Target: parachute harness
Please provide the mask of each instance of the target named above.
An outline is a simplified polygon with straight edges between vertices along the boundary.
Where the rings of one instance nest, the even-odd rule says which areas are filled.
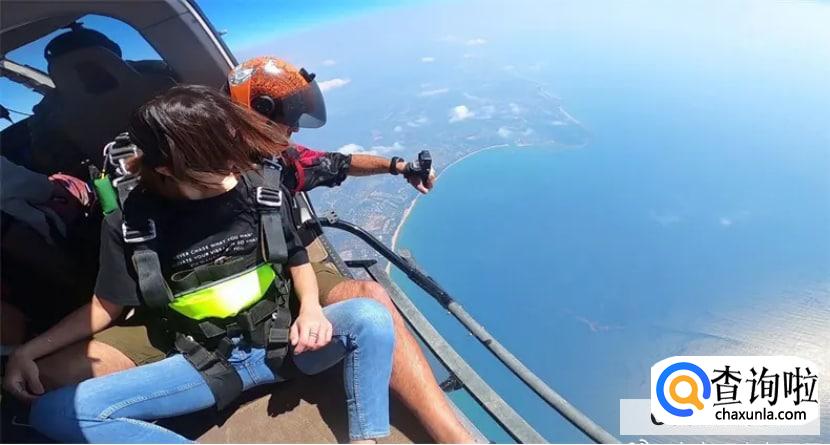
[[[296,372],[289,355],[289,332],[291,317],[289,306],[290,286],[284,275],[282,265],[286,263],[288,255],[281,214],[284,195],[281,184],[282,166],[274,160],[265,160],[259,170],[246,172],[242,177],[250,192],[249,201],[253,203],[259,218],[262,261],[259,261],[259,252],[229,259],[222,258],[216,262],[173,274],[169,281],[164,278],[158,256],[156,223],[148,206],[130,206],[130,212],[124,211],[121,228],[122,239],[132,250],[131,256],[143,300],[147,306],[161,311],[163,328],[175,337],[174,346],[204,378],[214,396],[219,411],[227,406],[242,392],[242,380],[228,360],[234,344],[232,339],[242,336],[253,346],[267,349],[266,362],[271,369],[282,377],[289,377]],[[108,149],[108,158],[120,175],[113,182],[122,211],[127,197],[138,183],[138,176],[127,171],[124,164],[125,158],[136,155],[136,148],[123,133]]]

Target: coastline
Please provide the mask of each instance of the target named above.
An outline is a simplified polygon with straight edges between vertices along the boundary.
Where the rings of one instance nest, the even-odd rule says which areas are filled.
[[[450,170],[453,166],[470,157],[483,152],[494,149],[516,147],[516,145],[514,144],[505,143],[492,145],[476,150],[472,151],[453,161],[438,173],[436,175],[435,181],[437,182],[441,175]],[[397,247],[398,238],[403,227],[415,206],[420,198],[425,195],[419,193],[410,203],[404,211],[402,216],[392,236],[390,248],[395,251]],[[389,273],[391,264],[387,264],[386,268],[386,272]]]
[[[501,143],[488,146],[472,151],[451,162],[437,174],[435,179],[437,183],[440,176],[462,161],[470,157],[489,150],[508,148],[523,148],[538,145],[534,144]],[[409,204],[404,211],[395,229],[391,238],[390,247],[393,251],[396,251],[398,239],[401,231],[404,225],[407,221],[418,200],[426,195],[418,193]],[[562,148],[584,148],[588,143],[570,146],[566,145],[558,145]],[[391,270],[391,264],[388,262],[385,269],[388,275]]]

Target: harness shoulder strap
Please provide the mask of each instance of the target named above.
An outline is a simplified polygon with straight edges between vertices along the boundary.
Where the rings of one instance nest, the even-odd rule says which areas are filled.
[[[156,226],[145,206],[135,205],[131,202],[124,206],[122,222],[122,239],[127,244],[133,246],[133,251],[131,257],[132,262],[137,274],[138,284],[143,298],[147,306],[154,308],[164,307],[173,300],[173,295],[164,278],[156,248]],[[136,196],[132,199],[141,199]]]
[[[283,228],[282,209],[284,195],[281,186],[282,166],[275,160],[271,159],[263,161],[261,170],[247,172],[244,176],[250,188],[252,201],[255,206],[260,218],[260,230],[262,251],[264,260],[273,264],[284,264],[287,260],[288,252]]]

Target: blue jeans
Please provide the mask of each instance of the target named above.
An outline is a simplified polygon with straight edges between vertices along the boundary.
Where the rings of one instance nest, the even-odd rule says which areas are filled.
[[[102,377],[92,379],[45,394],[34,403],[30,416],[31,424],[41,433],[59,442],[72,443],[189,443],[189,439],[148,421],[191,413],[214,406],[214,398],[203,378],[179,353],[161,361]],[[305,374],[317,374],[344,359],[344,382],[351,440],[380,438],[389,434],[389,383],[394,342],[394,334],[391,316],[383,305],[370,299],[359,298],[333,304],[324,308],[324,313],[333,326],[333,339],[327,346],[316,351],[308,351],[293,357],[297,368]],[[230,361],[241,377],[244,390],[261,385],[284,380],[265,365],[265,349],[251,347],[243,340],[237,339]]]

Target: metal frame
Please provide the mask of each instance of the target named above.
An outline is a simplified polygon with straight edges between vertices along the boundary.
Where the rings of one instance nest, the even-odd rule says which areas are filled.
[[[402,290],[391,281],[387,273],[378,265],[376,260],[363,260],[361,261],[346,261],[346,265],[353,268],[363,268],[370,277],[384,287],[398,310],[414,331],[451,374],[456,377],[476,400],[511,437],[520,443],[548,443],[539,433],[492,389],[479,375],[455,350],[432,325]]]
[[[12,81],[25,86],[42,95],[46,94],[56,87],[54,83],[47,74],[35,68],[26,65],[20,64],[5,58],[0,59],[0,76],[9,78]]]

